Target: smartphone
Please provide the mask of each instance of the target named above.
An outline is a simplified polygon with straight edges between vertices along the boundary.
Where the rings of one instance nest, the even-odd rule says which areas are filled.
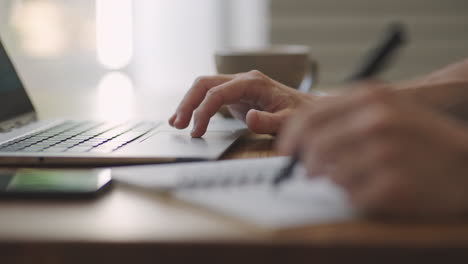
[[[27,168],[23,169],[0,169],[0,198],[93,198],[109,188],[111,184],[111,173],[110,169],[42,169]]]

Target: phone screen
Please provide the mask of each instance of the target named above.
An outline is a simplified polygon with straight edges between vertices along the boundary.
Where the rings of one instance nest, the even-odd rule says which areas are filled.
[[[3,196],[15,195],[13,196],[24,195],[32,195],[36,196],[47,195],[58,195],[62,196],[71,195],[90,195],[94,194],[110,183],[111,179],[110,169],[83,169],[79,170],[71,169],[15,169],[13,170],[0,170],[0,195]]]

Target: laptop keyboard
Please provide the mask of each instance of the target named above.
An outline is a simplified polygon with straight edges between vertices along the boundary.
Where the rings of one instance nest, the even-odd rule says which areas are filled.
[[[21,137],[9,142],[0,145],[0,152],[62,152],[81,153],[85,152],[104,153],[109,153],[117,150],[134,141],[153,130],[161,124],[161,122],[117,123],[98,122],[86,121],[82,122],[76,121],[67,121],[50,128]]]

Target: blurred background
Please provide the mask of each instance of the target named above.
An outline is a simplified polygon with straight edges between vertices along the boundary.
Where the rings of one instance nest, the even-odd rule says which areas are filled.
[[[320,62],[320,88],[332,87],[351,72],[365,52],[376,43],[386,25],[393,21],[400,21],[408,25],[410,40],[391,69],[382,76],[389,81],[409,78],[431,71],[449,63],[468,56],[468,0],[352,0],[181,0],[1,0],[0,5],[0,35],[34,101],[39,104],[45,100],[41,91],[68,94],[79,91],[81,96],[97,92],[107,98],[110,93],[113,97],[113,108],[109,104],[104,107],[115,114],[126,102],[126,98],[136,93],[150,93],[159,98],[179,99],[197,76],[215,73],[213,54],[216,49],[228,46],[245,47],[262,46],[270,44],[305,44],[311,47],[311,55]],[[56,114],[44,109],[47,116]]]

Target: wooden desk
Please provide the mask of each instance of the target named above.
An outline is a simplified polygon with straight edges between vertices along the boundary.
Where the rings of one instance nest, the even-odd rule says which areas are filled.
[[[202,263],[346,263],[355,261],[371,263],[396,263],[407,262],[446,263],[468,259],[468,221],[461,220],[447,223],[396,222],[385,222],[362,219],[344,223],[316,225],[304,228],[278,231],[266,230],[178,201],[166,196],[118,185],[100,199],[85,201],[0,201],[0,263]],[[223,158],[238,158],[261,157],[274,155],[272,148],[274,139],[269,136],[250,135],[242,138]]]

